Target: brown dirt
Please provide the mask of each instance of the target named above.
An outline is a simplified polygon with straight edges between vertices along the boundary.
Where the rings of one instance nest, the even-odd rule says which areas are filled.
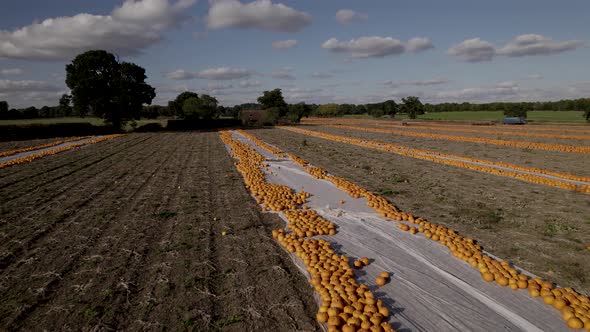
[[[15,141],[0,142],[0,152],[8,151],[18,149],[31,147],[45,144],[65,139],[65,138],[61,137],[59,138],[37,139],[33,140]]]
[[[317,309],[309,284],[270,236],[270,230],[284,225],[276,215],[261,214],[257,205],[246,191],[242,181],[216,133],[135,134],[45,158],[41,160],[0,171],[0,194],[2,201],[0,214],[0,330],[25,330],[95,331],[114,330],[179,331],[238,331],[319,330],[313,315]]]
[[[430,162],[322,139],[277,129],[252,130],[256,136],[286,151],[294,153],[316,165],[324,167],[333,174],[348,179],[384,196],[403,210],[455,229],[468,236],[479,240],[485,249],[549,280],[555,281],[562,285],[574,287],[586,294],[590,294],[590,251],[583,248],[590,243],[590,195],[565,190]]]
[[[582,176],[590,176],[590,170],[587,166],[590,162],[590,155],[584,154],[519,148],[478,143],[462,142],[421,138],[381,133],[366,132],[350,129],[316,126],[302,126],[302,128],[344,136],[371,140],[402,145],[413,148],[430,150],[462,156],[510,163],[526,167],[533,167]]]

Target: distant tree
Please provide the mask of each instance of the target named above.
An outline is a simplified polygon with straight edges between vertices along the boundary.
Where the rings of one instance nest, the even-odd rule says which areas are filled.
[[[9,106],[7,102],[5,101],[0,101],[0,114],[7,114],[9,110]]]
[[[584,112],[584,116],[589,123],[590,121],[590,109],[588,109]]]
[[[168,107],[172,113],[178,117],[183,118],[185,117],[183,111],[184,102],[188,99],[191,98],[197,98],[198,100],[198,94],[193,92],[187,91],[180,93],[173,101],[169,101],[168,106]]]
[[[150,104],[155,96],[155,89],[146,83],[145,69],[132,63],[119,63],[113,54],[102,50],[92,50],[78,55],[71,63],[66,66],[66,83],[72,92],[73,107],[76,112],[83,116],[91,112],[95,115],[103,118],[115,128],[119,128],[127,121],[139,116],[143,104]]]
[[[73,109],[71,105],[72,97],[73,96],[66,94],[64,94],[60,97],[59,102],[59,111],[62,115],[67,117],[72,115]]]
[[[308,117],[311,113],[312,110],[310,105],[304,104],[306,103],[300,102],[302,103],[288,105],[288,116],[291,120],[295,122],[299,122],[303,117]]]
[[[383,108],[384,114],[388,115],[393,118],[398,111],[399,111],[399,107],[395,102],[394,100],[386,100],[386,101],[381,104],[383,104]]]
[[[287,112],[287,105],[283,98],[281,89],[278,88],[270,91],[264,91],[262,96],[258,97],[257,101],[261,104],[264,109],[276,108],[279,112],[279,116],[284,116]]]
[[[208,95],[201,95],[200,98],[195,97],[191,97],[187,99],[183,102],[183,114],[185,119],[210,119],[216,114],[217,106],[217,99]]]
[[[381,104],[369,104],[367,105],[368,113],[367,111],[368,115],[377,118],[381,117],[386,114],[385,113],[383,109]]]
[[[402,108],[404,112],[408,114],[409,118],[414,119],[420,114],[424,114],[424,106],[421,102],[418,97],[414,96],[409,96],[407,97],[402,99],[403,104]]]
[[[504,111],[504,115],[508,117],[521,117],[526,118],[527,116],[527,111],[525,107],[519,103],[511,103],[513,104],[506,105],[506,107]]]
[[[339,105],[337,104],[322,104],[324,105],[319,105],[315,112],[317,116],[322,117],[333,117],[341,115]]]

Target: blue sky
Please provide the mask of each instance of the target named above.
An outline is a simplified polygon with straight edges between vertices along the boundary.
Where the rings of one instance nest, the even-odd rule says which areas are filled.
[[[407,0],[403,1],[269,0],[117,0],[88,1],[60,0],[20,0],[3,3],[0,22],[0,100],[7,100],[13,107],[55,105],[60,95],[68,91],[64,83],[64,67],[77,53],[90,49],[104,49],[119,54],[122,60],[134,62],[147,69],[148,82],[158,89],[155,104],[165,104],[177,94],[186,90],[214,95],[225,105],[255,101],[263,90],[281,87],[288,102],[341,103],[367,103],[416,95],[426,102],[476,102],[561,99],[587,97],[590,93],[588,61],[590,57],[590,2],[579,0],[557,1],[467,1]]]

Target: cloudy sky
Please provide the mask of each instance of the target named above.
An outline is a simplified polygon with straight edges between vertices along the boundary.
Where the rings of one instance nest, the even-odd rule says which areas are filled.
[[[367,103],[416,95],[426,102],[475,102],[561,99],[590,97],[590,2],[586,0],[508,0],[486,1],[460,0],[239,0],[109,0],[93,1],[71,0],[20,0],[3,2],[0,23],[0,100],[7,100],[12,107],[54,105],[62,93],[67,93],[64,68],[77,53],[92,49],[104,49],[119,55],[121,60],[134,62],[146,68],[149,82],[157,91],[156,104],[164,104],[184,90],[213,94],[225,105],[254,102],[263,90],[281,87],[288,102],[341,103]]]

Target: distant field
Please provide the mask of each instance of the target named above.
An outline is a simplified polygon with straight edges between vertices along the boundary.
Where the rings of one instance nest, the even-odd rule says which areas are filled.
[[[491,120],[501,121],[504,117],[503,112],[499,111],[467,111],[465,112],[439,112],[426,114],[417,116],[419,119],[442,120]],[[584,111],[528,111],[528,120],[536,122],[571,122],[584,123],[586,122],[583,116]],[[367,114],[360,114],[358,115],[345,115],[346,118],[373,118]],[[396,114],[395,118],[402,119],[408,118],[406,114]]]
[[[39,124],[46,124],[69,123],[88,123],[99,126],[104,125],[104,121],[100,118],[92,117],[87,117],[83,118],[77,117],[63,117],[59,118],[47,118],[33,119],[11,120],[0,120],[0,126],[5,125],[16,125]],[[166,126],[167,119],[142,119],[137,121],[137,126],[141,126],[150,123],[159,123],[163,126]],[[128,124],[126,129],[132,129]]]

